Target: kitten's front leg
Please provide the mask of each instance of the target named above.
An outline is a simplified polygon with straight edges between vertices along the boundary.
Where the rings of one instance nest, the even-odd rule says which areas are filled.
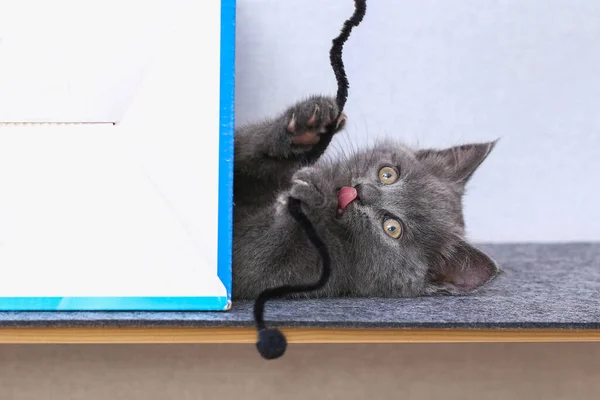
[[[288,198],[292,196],[302,201],[303,211],[311,221],[332,254],[340,254],[339,247],[335,239],[330,239],[329,231],[323,232],[323,227],[327,225],[326,221],[335,218],[335,202],[330,202],[335,196],[335,191],[323,175],[323,168],[307,167],[299,170],[294,174],[288,189],[281,191],[276,204],[270,203],[266,206],[251,213],[244,213],[234,230],[233,273],[234,297],[239,298],[256,298],[261,291],[265,289],[288,284],[303,284],[317,280],[320,276],[322,264],[318,251],[312,245],[301,228],[289,213],[287,205]],[[330,282],[326,290],[320,293],[336,294],[341,293],[334,277]],[[335,262],[339,262],[341,257],[335,257]]]
[[[313,163],[323,154],[331,140],[333,134],[342,129],[346,118],[344,114],[340,114],[334,99],[330,97],[314,96],[307,100],[299,102],[274,119],[240,128],[235,134],[235,168],[237,173],[248,178],[273,181],[287,180],[299,165]]]

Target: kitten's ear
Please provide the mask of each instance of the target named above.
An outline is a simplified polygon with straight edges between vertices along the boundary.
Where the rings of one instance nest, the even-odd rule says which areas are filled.
[[[429,272],[430,291],[434,293],[444,292],[452,294],[465,294],[473,291],[490,281],[497,276],[500,271],[495,261],[487,255],[466,242],[462,240],[454,250],[452,254],[441,259],[438,264],[432,267]]]
[[[440,150],[432,149],[417,151],[416,156],[420,161],[430,168],[433,173],[441,177],[446,178],[458,183],[465,184],[481,164],[487,157],[495,146],[498,140],[486,143],[479,143],[462,145]]]

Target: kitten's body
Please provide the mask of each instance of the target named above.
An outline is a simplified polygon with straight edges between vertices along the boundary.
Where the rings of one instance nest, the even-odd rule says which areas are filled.
[[[467,293],[491,280],[498,272],[497,265],[488,257],[465,241],[462,208],[464,186],[472,174],[493,148],[493,143],[467,145],[443,150],[413,150],[399,143],[389,141],[336,162],[319,160],[331,139],[324,127],[335,126],[334,132],[342,129],[345,116],[334,120],[338,113],[333,98],[314,97],[292,107],[277,118],[238,129],[235,136],[233,298],[254,298],[264,289],[285,284],[309,283],[317,280],[321,270],[321,260],[301,229],[288,214],[285,201],[290,194],[303,201],[304,210],[329,249],[332,260],[332,274],[327,287],[309,296],[358,296],[403,297],[444,293]],[[340,213],[338,203],[339,188],[356,187],[359,197]],[[401,227],[402,235],[396,239],[390,235],[395,226]],[[395,170],[393,182],[379,171]]]

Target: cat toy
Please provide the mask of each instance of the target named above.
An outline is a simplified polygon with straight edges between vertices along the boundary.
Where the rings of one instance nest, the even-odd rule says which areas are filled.
[[[284,354],[287,347],[287,341],[284,334],[276,328],[267,328],[264,319],[264,308],[267,301],[274,298],[281,297],[291,294],[314,291],[323,288],[326,284],[331,274],[331,260],[329,252],[326,246],[303,211],[301,201],[292,197],[288,197],[288,211],[291,215],[303,229],[310,242],[317,250],[322,260],[322,271],[319,280],[313,283],[298,285],[288,285],[267,289],[260,293],[254,304],[254,317],[258,333],[257,348],[262,357],[266,359],[275,359],[280,357]],[[345,71],[342,56],[343,46],[349,37],[352,29],[360,24],[366,12],[366,0],[355,0],[355,9],[353,15],[345,21],[340,33],[332,42],[330,53],[330,62],[337,81],[337,90],[336,101],[339,111],[338,117],[342,113],[347,99],[349,84]],[[326,136],[331,139],[334,127],[330,126]]]

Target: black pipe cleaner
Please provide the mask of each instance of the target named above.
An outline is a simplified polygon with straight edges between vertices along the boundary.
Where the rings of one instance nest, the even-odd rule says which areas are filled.
[[[300,200],[288,197],[288,211],[304,230],[308,239],[318,251],[322,261],[322,272],[318,281],[310,284],[294,285],[286,285],[265,290],[257,298],[254,305],[254,317],[258,333],[257,348],[262,357],[266,359],[273,359],[281,357],[285,352],[287,345],[287,341],[283,333],[275,328],[267,328],[264,321],[264,308],[267,300],[296,293],[315,291],[322,288],[326,285],[331,273],[331,261],[328,249],[317,233],[307,216],[303,213]],[[340,116],[347,100],[349,84],[346,74],[342,57],[343,46],[349,37],[353,27],[358,26],[366,13],[366,0],[355,0],[355,9],[353,15],[345,21],[340,33],[332,42],[330,53],[330,63],[333,69],[337,83],[337,93],[336,100]],[[331,125],[329,134],[335,128]]]

